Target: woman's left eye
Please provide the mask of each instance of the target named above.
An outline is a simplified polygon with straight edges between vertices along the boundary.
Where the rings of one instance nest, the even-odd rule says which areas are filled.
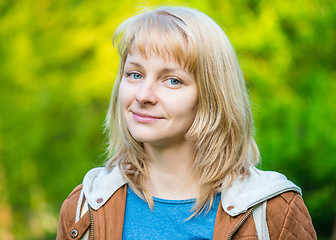
[[[183,83],[179,80],[175,78],[168,78],[170,79],[166,80],[167,84],[171,86],[177,87],[181,84]]]

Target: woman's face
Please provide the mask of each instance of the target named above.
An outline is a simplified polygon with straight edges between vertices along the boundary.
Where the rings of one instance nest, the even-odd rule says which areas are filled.
[[[185,141],[185,134],[189,129],[194,120],[198,98],[197,89],[197,84],[193,75],[176,62],[155,54],[148,55],[147,58],[141,55],[136,48],[127,57],[124,67],[124,71],[119,90],[119,97],[124,117],[127,127],[134,139],[140,142],[163,146],[171,144],[176,144],[181,141]]]

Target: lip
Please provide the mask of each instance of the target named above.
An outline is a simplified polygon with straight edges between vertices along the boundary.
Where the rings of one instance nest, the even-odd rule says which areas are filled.
[[[161,117],[158,117],[151,115],[143,113],[131,111],[132,114],[135,121],[141,123],[151,123],[164,118]]]

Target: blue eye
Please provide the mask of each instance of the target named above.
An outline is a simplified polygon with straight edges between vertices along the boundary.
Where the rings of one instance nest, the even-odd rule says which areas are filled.
[[[178,79],[172,78],[171,78],[167,81],[169,81],[171,85],[179,85],[181,83]]]
[[[141,79],[142,77],[142,75],[138,73],[130,73],[130,76],[134,79]]]

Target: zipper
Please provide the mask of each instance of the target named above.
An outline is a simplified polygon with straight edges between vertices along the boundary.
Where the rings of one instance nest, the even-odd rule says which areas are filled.
[[[88,205],[89,212],[90,218],[90,236],[91,240],[94,240],[94,222],[93,217],[92,210],[89,204]]]
[[[231,233],[228,238],[228,240],[231,240],[234,234],[242,225],[251,214],[253,210],[253,208],[249,210],[241,220],[238,224],[237,223],[235,227],[231,232]]]

